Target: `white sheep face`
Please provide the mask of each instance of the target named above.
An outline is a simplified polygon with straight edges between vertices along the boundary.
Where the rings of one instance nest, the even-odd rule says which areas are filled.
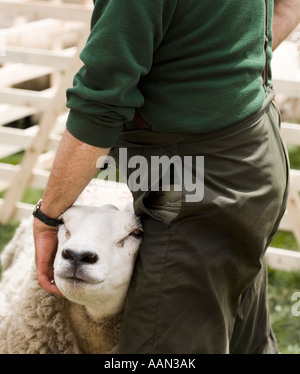
[[[109,205],[98,207],[82,206],[78,205],[70,208],[62,216],[64,224],[60,226],[58,236],[59,243],[54,265],[54,277],[56,285],[65,297],[74,302],[85,305],[90,314],[101,317],[111,315],[120,311],[124,301],[132,273],[136,255],[141,241],[142,226],[131,210],[119,211],[116,207]]]

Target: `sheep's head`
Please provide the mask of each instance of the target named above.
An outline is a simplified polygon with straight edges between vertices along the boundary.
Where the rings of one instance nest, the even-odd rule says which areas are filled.
[[[106,205],[99,207],[82,206],[78,205],[68,209],[62,216],[64,223],[60,226],[58,235],[59,243],[54,265],[54,276],[56,284],[64,296],[71,301],[84,305],[91,314],[102,317],[119,312],[122,308],[132,273],[136,255],[141,241],[142,228],[140,222],[130,209],[122,211],[111,205]]]

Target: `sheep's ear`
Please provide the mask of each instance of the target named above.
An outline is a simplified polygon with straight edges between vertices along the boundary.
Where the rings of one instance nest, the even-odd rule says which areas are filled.
[[[133,202],[129,203],[126,205],[124,210],[127,211],[128,211],[134,214]]]

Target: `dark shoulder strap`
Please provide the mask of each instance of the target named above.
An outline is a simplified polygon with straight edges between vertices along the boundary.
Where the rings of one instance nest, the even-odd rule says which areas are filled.
[[[265,0],[266,19],[265,22],[265,44],[264,48],[265,52],[265,65],[263,77],[265,87],[269,86],[268,85],[268,54],[267,52],[269,40],[269,0]]]

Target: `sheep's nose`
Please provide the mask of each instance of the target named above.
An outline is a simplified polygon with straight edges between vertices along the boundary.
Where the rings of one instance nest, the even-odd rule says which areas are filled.
[[[67,260],[70,260],[75,263],[85,263],[92,264],[96,263],[98,259],[98,255],[94,252],[89,251],[81,252],[76,252],[70,249],[64,249],[62,252],[62,257]]]

